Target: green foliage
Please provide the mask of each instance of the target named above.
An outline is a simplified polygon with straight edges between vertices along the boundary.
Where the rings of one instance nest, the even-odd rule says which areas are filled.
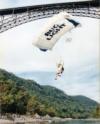
[[[64,92],[56,88],[49,86],[42,86],[38,84],[34,81],[30,80],[26,80],[21,78],[16,77],[14,74],[6,72],[6,71],[0,69],[0,96],[1,112],[4,113],[13,113],[24,114],[28,113],[33,114],[37,113],[42,116],[47,115],[47,114],[51,116],[67,117],[78,118],[83,118],[92,117],[92,116],[91,112],[94,111],[94,110],[97,105],[98,104],[94,101],[86,97],[82,96],[78,96],[74,97],[66,95]]]
[[[98,118],[100,118],[100,104],[98,104],[93,112],[93,117]]]

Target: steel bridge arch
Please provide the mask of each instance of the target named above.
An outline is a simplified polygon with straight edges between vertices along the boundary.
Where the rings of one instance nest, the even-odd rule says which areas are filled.
[[[55,4],[48,4],[33,6],[20,7],[16,8],[2,9],[0,11],[0,33],[1,33],[8,30],[9,29],[13,28],[22,24],[30,22],[36,20],[44,18],[51,17],[53,15],[62,11],[65,11],[73,15],[74,16],[88,17],[93,18],[100,19],[100,5],[98,0],[90,0],[92,1],[76,2],[59,3]]]

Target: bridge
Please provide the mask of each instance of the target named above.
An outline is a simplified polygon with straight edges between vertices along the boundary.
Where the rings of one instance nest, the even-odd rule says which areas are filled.
[[[53,15],[62,11],[65,11],[73,15],[74,16],[88,17],[93,18],[100,19],[100,4],[99,0],[88,0],[84,1],[72,2],[61,3],[47,4],[39,5],[29,6],[13,8],[4,9],[0,9],[0,33],[1,33],[8,30],[9,29],[13,28],[22,24],[26,23],[39,19],[50,17]]]

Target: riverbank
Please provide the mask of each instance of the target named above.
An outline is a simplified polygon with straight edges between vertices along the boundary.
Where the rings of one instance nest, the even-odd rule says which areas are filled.
[[[0,124],[19,124],[30,123],[34,123],[32,122],[37,123],[35,122],[40,123],[45,122],[49,122],[49,123],[53,121],[46,120],[48,121],[37,119],[26,119],[28,120],[24,119],[26,120],[20,119],[14,120],[10,120],[6,119],[8,120],[2,119],[0,119]]]
[[[50,116],[46,117],[48,116],[35,118],[33,117],[27,116],[23,115],[25,116],[16,117],[12,120],[8,119],[0,119],[0,124],[16,124],[20,123],[18,124],[32,123],[37,123],[41,124],[47,122],[49,123],[56,122],[54,123],[59,122],[74,121],[80,120],[81,121],[85,121],[83,120],[88,121],[100,121],[100,119],[91,118],[85,119],[78,119],[66,118],[52,117],[48,117]]]
[[[21,123],[19,124],[28,123],[40,123],[38,124],[45,122],[43,123],[48,122],[48,123],[55,122],[63,122],[69,120],[73,120],[70,118],[66,118],[52,117],[48,116],[40,117],[35,117],[27,116],[23,115],[25,116],[15,117],[12,119],[6,119],[8,118],[4,119],[0,119],[0,124],[16,124]]]
[[[13,124],[15,123],[11,120],[5,119],[0,119],[0,124]]]

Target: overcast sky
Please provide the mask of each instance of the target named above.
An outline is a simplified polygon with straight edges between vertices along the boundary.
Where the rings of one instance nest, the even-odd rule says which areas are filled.
[[[24,3],[23,0],[0,0],[0,7],[2,9],[2,8],[9,8],[9,7],[18,7],[18,6],[30,6],[30,5],[38,5],[38,4],[59,3],[59,2],[73,2],[74,1],[76,2],[76,1],[89,1],[89,0],[24,0]],[[91,0],[90,1],[91,1]]]
[[[45,53],[40,51],[39,49],[31,45],[34,39],[34,38],[40,29],[44,24],[48,22],[48,19],[43,19],[28,23],[9,30],[5,32],[0,34],[0,68],[1,68],[5,69],[14,73],[32,72],[37,72],[41,71],[48,72],[53,72],[55,73],[56,68],[56,64],[60,59],[61,57],[64,62],[65,71],[63,75],[59,80],[55,81],[54,79],[55,75],[53,75],[47,83],[52,82],[50,85],[55,86],[62,90],[70,95],[85,95],[89,97],[98,101],[99,101],[99,72],[98,68],[99,54],[99,20],[97,19],[88,18],[84,17],[74,17],[76,21],[77,19],[82,25],[82,27],[80,28],[75,29],[71,32],[64,35],[55,46],[52,51],[49,51]],[[3,7],[19,6],[27,4],[33,4],[32,0],[27,1],[27,0],[23,2],[23,0],[0,0],[0,8]],[[38,83],[42,84],[44,83],[41,83],[42,77],[38,77],[41,79],[38,79]],[[68,37],[69,38],[73,39],[72,40],[71,42],[67,42]],[[54,2],[59,1],[57,0],[53,0]],[[49,79],[49,75],[45,75],[48,77]]]

